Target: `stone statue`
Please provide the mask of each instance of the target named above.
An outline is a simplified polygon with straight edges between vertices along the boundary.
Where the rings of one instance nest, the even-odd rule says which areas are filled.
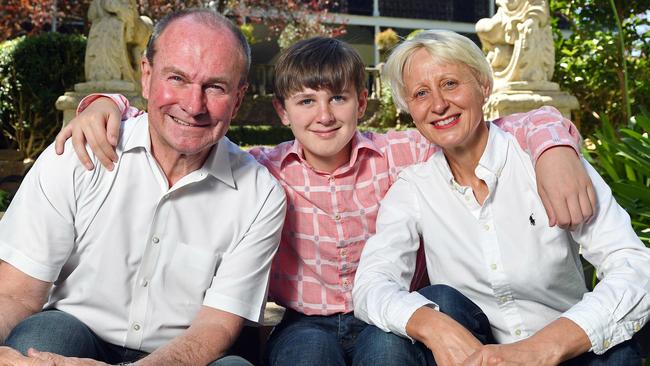
[[[146,17],[139,17],[135,0],[93,0],[89,8],[88,17],[92,24],[88,38],[85,62],[85,71],[86,83],[79,85],[79,90],[94,89],[109,89],[115,91],[127,91],[136,90],[139,86],[139,61],[153,27],[151,20]]]
[[[578,108],[578,102],[575,97],[560,90],[559,85],[551,81],[554,70],[555,58],[554,45],[550,24],[550,13],[547,0],[495,0],[499,7],[494,17],[479,20],[476,25],[476,30],[493,70],[494,82],[494,91],[483,108],[487,119],[493,119],[513,113],[526,111],[546,105],[554,106],[562,112],[566,117],[570,117],[571,111]]]
[[[128,98],[131,104],[141,109],[146,109],[146,101],[140,96],[140,60],[153,29],[153,22],[147,17],[138,15],[137,8],[135,0],[93,0],[89,8],[88,17],[92,24],[90,30],[87,43],[85,61],[85,82],[76,84],[73,91],[68,91],[57,99],[56,108],[64,112],[64,124],[74,117],[77,105],[82,98],[88,94],[100,92],[109,93],[114,92],[123,94]]]
[[[534,88],[548,89],[554,86],[544,84],[552,79],[554,65],[554,47],[550,24],[550,18],[547,0],[495,0],[499,7],[497,13],[491,18],[481,19],[476,25],[476,31],[484,47],[488,52],[487,58],[493,68],[495,80],[495,90],[511,87],[516,87],[519,82],[526,82],[528,89],[534,82]]]

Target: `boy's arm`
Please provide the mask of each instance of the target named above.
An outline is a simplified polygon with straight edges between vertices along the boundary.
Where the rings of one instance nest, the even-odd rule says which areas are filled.
[[[515,136],[521,147],[529,153],[535,165],[538,189],[539,194],[546,210],[551,226],[557,225],[563,228],[572,228],[588,220],[592,217],[596,203],[596,199],[591,181],[580,160],[579,147],[581,139],[576,127],[556,109],[552,107],[543,107],[526,113],[520,113],[507,116],[493,121],[499,127]]]
[[[56,136],[55,147],[57,154],[63,154],[65,142],[68,138],[72,138],[73,147],[81,162],[88,170],[92,170],[94,166],[86,150],[86,142],[99,160],[108,170],[112,170],[117,158],[115,150],[118,140],[121,121],[140,114],[144,112],[130,106],[127,98],[119,94],[93,94],[84,98],[80,103],[77,109],[77,116],[68,123]]]

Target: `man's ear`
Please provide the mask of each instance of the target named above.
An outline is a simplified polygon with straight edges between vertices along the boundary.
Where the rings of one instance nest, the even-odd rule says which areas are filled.
[[[358,92],[358,113],[357,118],[360,119],[364,116],[368,103],[368,91],[365,87],[359,94]]]
[[[236,116],[236,115],[242,104],[248,87],[248,83],[244,83],[244,84],[238,87],[237,96],[236,95],[237,100],[233,110],[231,114],[231,120],[233,120]]]
[[[149,92],[150,92],[149,88],[152,75],[151,76],[152,70],[152,66],[149,62],[147,58],[143,56],[140,61],[141,77],[141,81],[142,95],[145,99],[149,100]]]
[[[274,108],[278,116],[281,120],[282,124],[286,126],[290,126],[291,124],[289,117],[283,102],[278,98],[274,97],[272,101],[273,105]]]

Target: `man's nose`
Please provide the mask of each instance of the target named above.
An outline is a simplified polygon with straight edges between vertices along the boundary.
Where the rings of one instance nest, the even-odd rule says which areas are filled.
[[[185,112],[192,116],[198,115],[206,112],[206,107],[205,94],[203,88],[199,85],[192,85],[187,88],[184,94],[181,107],[183,108]]]

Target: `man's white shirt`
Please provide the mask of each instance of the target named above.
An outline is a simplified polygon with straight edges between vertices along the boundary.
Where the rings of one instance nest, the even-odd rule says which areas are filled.
[[[32,277],[55,284],[45,308],[57,308],[78,318],[109,343],[150,352],[168,342],[189,326],[202,305],[230,312],[252,321],[259,321],[263,315],[270,264],[277,247],[285,213],[285,198],[283,189],[263,166],[224,137],[212,151],[202,167],[184,177],[169,189],[165,175],[151,154],[147,114],[124,121],[118,152],[119,161],[113,171],[106,171],[95,158],[95,169],[89,172],[80,164],[69,142],[63,156],[56,156],[52,145],[39,158],[26,177],[8,211],[0,222],[0,258]]]
[[[425,247],[427,269],[431,284],[447,284],[457,289],[480,306],[489,318],[495,338],[501,343],[510,343],[530,336],[560,316],[566,317],[579,325],[588,335],[594,352],[598,354],[629,338],[647,322],[650,315],[650,250],[644,247],[630,226],[629,215],[614,201],[609,188],[589,164],[584,162],[596,190],[598,205],[595,218],[572,232],[549,226],[545,210],[537,193],[534,169],[528,156],[511,137],[492,124],[486,149],[475,172],[488,185],[489,193],[482,207],[477,201],[470,187],[461,187],[455,180],[441,150],[427,162],[405,169],[382,202],[377,222],[377,234],[367,241],[357,272],[353,294],[356,316],[382,329],[407,337],[405,327],[412,314],[421,306],[438,307],[417,293],[408,293],[421,236]],[[601,281],[592,293],[587,293],[579,252],[596,268]]]

